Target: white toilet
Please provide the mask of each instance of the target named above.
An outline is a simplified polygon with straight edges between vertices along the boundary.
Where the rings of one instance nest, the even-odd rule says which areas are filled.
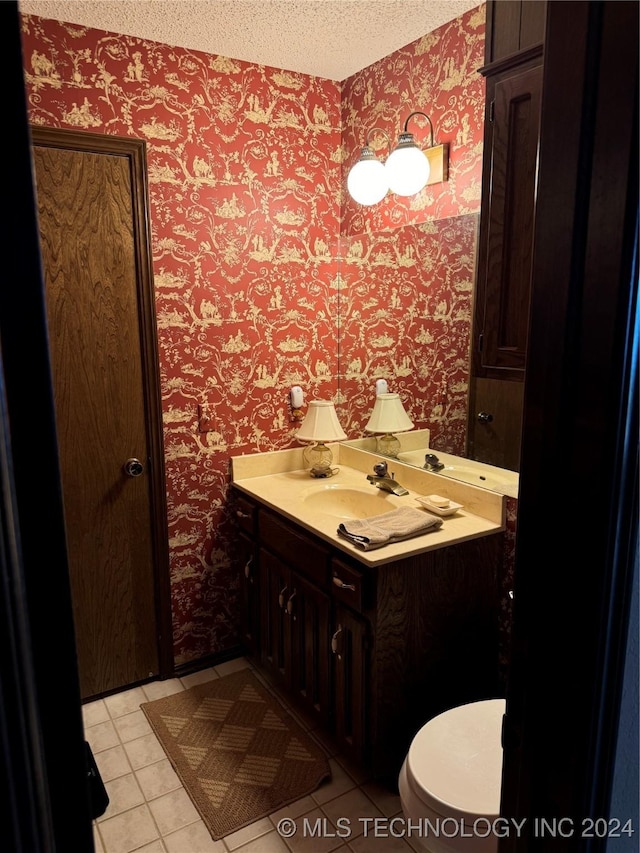
[[[469,703],[444,712],[426,723],[415,735],[399,775],[399,792],[407,833],[411,835],[412,843],[430,853],[496,853],[498,846],[498,836],[490,827],[499,816],[502,768],[501,728],[505,707],[505,699],[492,699]]]

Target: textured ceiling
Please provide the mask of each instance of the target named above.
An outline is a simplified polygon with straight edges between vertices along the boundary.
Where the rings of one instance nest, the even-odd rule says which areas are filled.
[[[134,0],[20,0],[19,7],[22,12],[74,23],[255,63],[340,81],[467,11],[482,4],[482,0]]]

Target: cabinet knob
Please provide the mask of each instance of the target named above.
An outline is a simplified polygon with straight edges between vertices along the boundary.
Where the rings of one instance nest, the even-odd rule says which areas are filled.
[[[333,578],[333,582],[338,588],[346,590],[355,591],[355,585],[351,584],[344,583],[339,577],[335,576]]]
[[[236,514],[238,518],[247,518],[247,519],[251,518],[251,514],[240,510],[236,510]]]
[[[285,605],[284,596],[285,598],[285,593],[288,587],[286,585],[280,592],[278,598],[279,607],[282,609]]]
[[[251,564],[253,560],[253,555],[251,555],[247,561],[244,567],[244,574],[246,579],[250,579],[251,573]]]
[[[294,599],[296,595],[296,591],[295,590],[289,598],[286,605],[286,611],[288,615],[292,615],[293,613],[293,599]]]
[[[340,660],[341,656],[338,652],[339,640],[339,636],[342,632],[342,627],[338,626],[337,631],[333,634],[331,642],[331,647],[332,653],[337,655]]]
[[[477,420],[481,423],[491,423],[493,420],[493,414],[483,411],[478,413]]]

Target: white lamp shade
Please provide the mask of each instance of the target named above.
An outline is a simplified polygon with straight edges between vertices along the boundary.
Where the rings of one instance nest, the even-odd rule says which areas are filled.
[[[364,430],[373,433],[391,433],[407,431],[412,429],[414,425],[407,414],[397,392],[377,395],[370,418]]]
[[[402,196],[408,196],[416,194],[427,184],[430,172],[430,166],[428,158],[420,148],[414,144],[401,144],[389,155],[384,167],[386,172],[389,189],[396,194]]]
[[[347,186],[349,193],[354,200],[360,204],[368,206],[378,203],[384,198],[388,191],[388,177],[383,163],[376,158],[359,159],[351,169],[347,178]]]
[[[310,401],[307,413],[296,435],[297,440],[307,442],[344,441],[347,437],[338,420],[333,402],[327,401]]]

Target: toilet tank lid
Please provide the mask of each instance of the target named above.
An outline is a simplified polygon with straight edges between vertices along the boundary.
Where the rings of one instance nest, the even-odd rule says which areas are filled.
[[[407,756],[407,770],[411,785],[420,797],[431,804],[435,811],[443,815],[456,813],[459,817],[476,816],[495,817],[499,816],[502,768],[501,728],[505,707],[505,699],[491,699],[466,704],[446,711],[426,723],[414,737]]]

